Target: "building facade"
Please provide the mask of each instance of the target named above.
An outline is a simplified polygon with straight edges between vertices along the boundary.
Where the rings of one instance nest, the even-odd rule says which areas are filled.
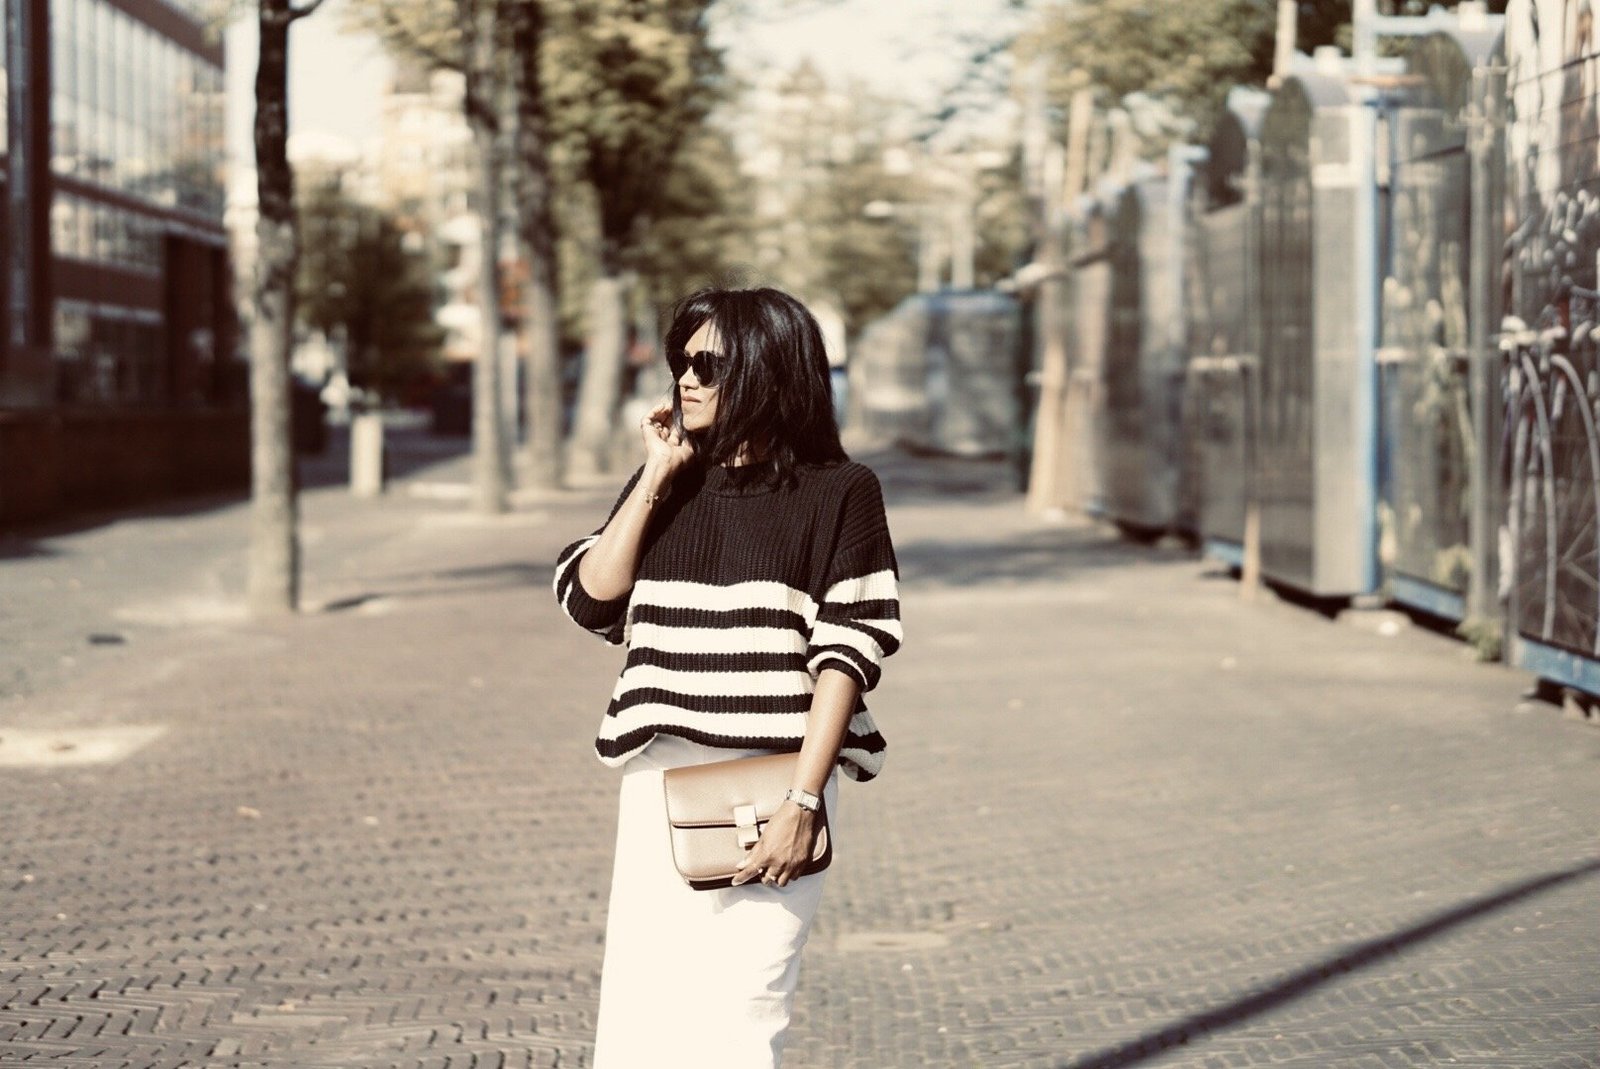
[[[6,258],[0,314],[0,449],[0,521],[34,517],[70,509],[120,503],[184,489],[240,482],[246,473],[243,366],[238,358],[223,213],[225,152],[222,44],[204,28],[199,0],[0,0],[4,10],[0,92],[6,122],[0,133],[1,245]],[[217,461],[177,460],[192,446]],[[92,448],[100,440],[120,444],[113,456]],[[14,461],[18,449],[35,460],[25,466]]]
[[[481,328],[477,292],[481,260],[475,156],[463,106],[466,85],[458,72],[429,70],[412,60],[397,56],[392,79],[384,90],[381,130],[370,164],[376,187],[375,201],[392,212],[401,228],[416,238],[438,268],[442,299],[435,318],[444,331],[443,356],[454,364],[470,364],[478,350]]]

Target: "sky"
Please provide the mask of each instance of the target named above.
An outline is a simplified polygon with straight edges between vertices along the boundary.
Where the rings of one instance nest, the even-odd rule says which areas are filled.
[[[792,66],[808,56],[831,78],[859,77],[881,90],[931,108],[941,88],[955,80],[964,52],[953,44],[961,34],[987,31],[1007,16],[1005,0],[796,0],[793,13],[782,17],[722,23],[717,35],[734,70],[748,72],[772,66]],[[290,41],[290,126],[292,135],[323,135],[359,144],[378,130],[380,93],[390,66],[374,39],[346,32],[345,0],[327,0],[314,15],[293,24]],[[257,39],[253,22],[244,18],[227,29],[229,147],[232,160],[247,167],[253,164],[251,129]]]

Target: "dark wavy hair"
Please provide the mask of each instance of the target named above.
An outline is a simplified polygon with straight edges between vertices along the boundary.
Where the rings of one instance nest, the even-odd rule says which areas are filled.
[[[812,314],[795,297],[774,288],[738,289],[709,288],[688,295],[677,303],[664,341],[668,352],[683,350],[690,337],[708,320],[715,325],[724,367],[719,376],[716,420],[710,427],[693,435],[697,459],[705,465],[729,464],[746,448],[752,476],[777,484],[791,483],[798,465],[839,463],[848,459],[841,444],[834,410],[829,368],[820,327]],[[681,397],[674,383],[673,413],[681,425]]]

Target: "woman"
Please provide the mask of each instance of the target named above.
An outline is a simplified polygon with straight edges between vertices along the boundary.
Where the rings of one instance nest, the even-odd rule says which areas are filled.
[[[595,744],[602,762],[624,768],[595,1053],[597,1069],[686,1066],[755,1069],[778,1065],[790,1017],[799,961],[827,872],[801,876],[817,833],[819,796],[837,842],[837,769],[862,782],[878,774],[886,746],[859,696],[877,683],[881,663],[900,643],[896,564],[877,480],[869,469],[849,461],[838,440],[824,346],[815,318],[795,299],[771,288],[698,292],[679,304],[665,342],[677,388],[640,426],[646,454],[602,529],[564,549],[557,564],[554,589],[569,617],[629,651]],[[731,888],[707,891],[689,889],[672,864],[661,777],[668,768],[773,752],[800,753],[791,795],[752,849]]]

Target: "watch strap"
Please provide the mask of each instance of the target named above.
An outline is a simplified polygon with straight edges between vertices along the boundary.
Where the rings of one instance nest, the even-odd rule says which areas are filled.
[[[816,794],[797,788],[790,788],[785,795],[786,800],[793,801],[802,808],[814,813],[820,809],[822,799]]]

